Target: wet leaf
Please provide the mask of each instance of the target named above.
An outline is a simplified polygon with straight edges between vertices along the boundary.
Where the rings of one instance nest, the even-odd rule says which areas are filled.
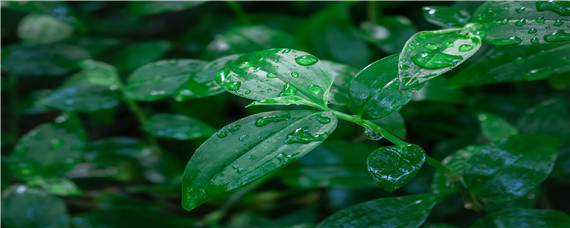
[[[212,61],[204,65],[199,71],[194,74],[183,84],[174,92],[174,97],[176,101],[183,101],[189,99],[204,98],[202,97],[212,96],[224,92],[224,91],[215,81],[215,73],[239,57],[239,55],[230,55]]]
[[[37,77],[42,76],[57,76],[70,73],[79,68],[79,64],[81,61],[90,57],[89,53],[83,49],[77,46],[59,43],[55,44],[44,45],[36,44],[17,44],[4,47],[2,53],[2,71],[9,72],[22,77],[29,76],[33,76]]]
[[[339,227],[377,227],[381,228],[388,227],[419,227],[427,218],[432,208],[436,202],[435,196],[428,194],[422,194],[420,195],[412,195],[400,197],[394,197],[382,198],[370,201],[353,206],[335,213],[327,218],[317,226],[318,228]]]
[[[162,138],[181,140],[187,140],[211,136],[215,131],[214,129],[201,121],[192,117],[183,115],[160,113],[162,114],[155,114],[150,117],[148,122],[143,127],[144,131],[151,135]]]
[[[499,140],[503,138],[518,134],[519,130],[512,125],[501,118],[493,114],[484,112],[478,114],[477,117],[479,121],[479,125],[483,135],[487,138],[493,141]]]
[[[73,27],[70,25],[62,21],[47,15],[35,14],[29,14],[24,18],[22,19],[19,25],[17,33],[19,39],[25,42],[41,44],[47,44],[56,42],[64,40],[71,36],[73,32]]]
[[[550,210],[528,209],[508,209],[490,214],[476,221],[471,227],[474,228],[483,228],[494,227],[498,228],[519,227],[566,227],[570,222],[570,217],[565,213],[560,211]]]
[[[362,30],[364,38],[366,41],[370,42],[380,49],[388,53],[393,54],[400,52],[404,46],[406,41],[415,34],[418,30],[409,19],[403,16],[383,16],[377,19],[375,24],[368,22],[364,22],[359,26]]]
[[[442,27],[462,27],[466,25],[471,18],[471,15],[467,12],[458,8],[446,6],[429,6],[422,8],[426,20],[435,25]]]
[[[112,61],[110,62],[121,72],[129,72],[146,64],[159,59],[165,55],[173,46],[171,42],[165,41],[147,41],[145,42],[141,42],[128,45],[118,50],[110,57]]]
[[[325,140],[336,127],[337,119],[331,112],[300,111],[275,111],[252,115],[227,125],[221,129],[198,148],[186,166],[183,178],[183,195],[182,206],[187,210],[191,210],[218,194],[243,186],[271,173],[303,156]]]
[[[460,149],[443,159],[441,162],[459,175],[463,175],[464,170],[469,160],[482,146],[478,146],[471,145],[464,148]],[[446,196],[457,192],[457,189],[454,184],[450,181],[446,175],[438,170],[434,174],[431,186],[431,191],[432,193]]]
[[[29,186],[37,186],[41,188],[45,191],[49,193],[54,195],[67,196],[78,196],[83,194],[80,188],[74,183],[68,179],[64,178],[38,178],[34,178],[28,181]]]
[[[144,2],[142,1],[140,2],[129,2],[128,8],[129,12],[133,15],[140,16],[153,15],[180,11],[194,7],[198,6],[204,3],[204,1],[173,1],[169,2],[155,1],[148,1]]]
[[[416,145],[410,144],[400,148],[397,146],[383,147],[376,150],[368,157],[367,162],[368,170],[375,182],[381,186],[385,191],[392,192],[398,189],[411,180],[419,170],[425,161],[425,153],[423,149]]]
[[[2,192],[2,224],[9,227],[34,227],[57,228],[65,228],[69,227],[69,215],[68,217],[66,206],[63,200],[57,197],[51,195],[41,190],[28,187],[24,185],[14,185]]]

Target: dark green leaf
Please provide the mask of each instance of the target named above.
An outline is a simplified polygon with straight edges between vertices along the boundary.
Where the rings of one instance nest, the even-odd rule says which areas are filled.
[[[269,49],[242,55],[236,60],[219,71],[216,76],[216,80],[218,84],[231,93],[243,97],[250,99],[261,100],[260,103],[270,103],[289,104],[299,102],[311,103],[318,106],[326,106],[327,101],[330,89],[332,85],[332,77],[327,67],[315,57],[305,52],[288,49]]]
[[[478,29],[486,34],[485,41],[495,45],[529,45],[549,42],[570,41],[569,30],[562,24],[570,22],[569,6],[568,2],[562,1],[493,1],[484,3],[474,13],[474,22],[482,24]]]
[[[151,135],[162,138],[181,140],[187,140],[204,137],[208,137],[216,131],[211,127],[199,120],[185,115],[169,114],[164,113],[162,114],[154,114],[143,127],[144,131]]]
[[[115,67],[121,72],[127,72],[135,69],[143,65],[159,59],[165,55],[173,46],[171,42],[165,41],[148,41],[146,42],[142,42],[129,45],[119,50],[113,54],[112,58],[112,62]]]
[[[239,55],[230,55],[217,59],[206,64],[197,73],[192,75],[184,84],[174,92],[174,97],[176,101],[183,101],[189,99],[201,98],[218,94],[224,92],[222,88],[216,84],[215,79],[215,73],[219,70],[223,68],[228,63],[233,61],[239,57]]]
[[[68,217],[66,206],[63,200],[57,197],[50,195],[42,190],[36,189],[23,185],[14,185],[2,192],[2,224],[8,227],[12,227],[33,228],[37,227],[54,228],[65,228],[69,227],[69,215]]]
[[[17,176],[22,179],[27,179],[34,176],[51,177],[60,177],[67,171],[75,167],[83,156],[83,151],[86,141],[86,133],[82,126],[78,117],[72,114],[65,114],[56,118],[54,122],[43,124],[31,130],[18,141],[9,159],[11,171]]]
[[[19,76],[56,76],[70,73],[78,68],[79,62],[90,57],[88,52],[77,46],[59,43],[57,44],[42,45],[34,44],[18,44],[5,47],[2,53],[2,71],[10,72]]]
[[[507,82],[532,81],[542,79],[557,74],[568,74],[570,71],[570,44],[551,44],[549,45],[521,46],[502,46],[493,48],[476,62],[463,70],[457,74],[448,83],[454,87],[473,86]]]
[[[115,49],[119,47],[123,42],[119,39],[104,37],[82,36],[74,36],[64,42],[81,47],[88,51],[94,57]]]
[[[39,14],[44,14],[73,25],[79,29],[84,30],[85,26],[79,19],[74,10],[70,7],[68,2],[46,1],[10,1],[2,4],[2,8],[27,12]]]
[[[442,6],[429,6],[427,7],[423,7],[422,9],[424,13],[424,17],[431,23],[441,27],[462,27],[467,24],[471,17],[468,12],[454,7]]]
[[[366,167],[366,160],[369,155],[376,147],[372,145],[360,143],[352,143],[341,141],[327,141],[318,147],[313,151],[288,167],[281,172],[281,179],[287,184],[291,186],[306,188],[325,187],[354,188],[373,187],[377,185],[371,180]]]
[[[262,25],[252,26],[236,27],[216,36],[215,40],[210,43],[206,48],[205,55],[205,59],[212,59],[233,54],[238,54],[262,50],[272,48],[295,48],[296,46],[294,38],[290,35],[284,32],[272,29]]]
[[[376,24],[372,24],[369,22],[363,22],[360,26],[363,31],[364,39],[373,44],[380,49],[388,53],[393,54],[400,52],[404,46],[406,41],[416,33],[417,29],[409,19],[403,16],[383,16],[376,20]]]
[[[428,194],[412,195],[400,197],[395,197],[383,198],[359,204],[340,211],[330,216],[318,225],[318,228],[341,227],[375,227],[379,228],[398,227],[419,227],[427,218],[432,208],[436,202],[435,196]]]
[[[525,228],[542,227],[557,228],[567,227],[570,222],[570,217],[565,213],[560,211],[550,210],[526,209],[507,209],[486,216],[476,221],[471,227],[474,228],[507,228],[514,227]]]
[[[331,112],[300,111],[275,111],[253,115],[237,121],[224,127],[202,144],[194,154],[186,166],[183,179],[183,195],[182,206],[187,210],[191,210],[218,194],[240,187],[273,172],[305,155],[327,138],[330,133],[336,128],[337,118]]]
[[[557,90],[562,90],[567,88],[570,87],[570,77],[567,77],[567,75],[563,73],[564,74],[559,74],[550,76],[548,79],[548,81],[551,87]]]
[[[429,101],[451,103],[456,103],[458,104],[466,102],[467,98],[466,94],[462,90],[448,87],[448,79],[443,77],[438,77],[433,79],[432,79],[425,84],[422,89],[418,90],[415,94],[413,98],[414,101]]]
[[[207,63],[206,61],[187,59],[173,59],[169,60],[162,60],[147,64],[139,68],[129,75],[125,88],[127,97],[139,101],[153,101],[165,98],[171,96],[185,83],[192,78],[199,78],[198,74]],[[196,82],[195,87],[199,84],[194,80],[192,82]],[[185,88],[190,87],[189,85],[185,84]]]
[[[41,44],[47,44],[57,42],[65,39],[72,35],[73,31],[73,27],[66,23],[62,21],[47,15],[35,14],[29,14],[24,18],[23,18],[19,25],[17,33],[19,39],[25,42]]]
[[[529,191],[533,190],[548,176],[551,171],[557,156],[558,139],[550,136],[534,135],[515,135],[485,146],[478,150],[469,160],[465,168],[464,175],[465,180],[471,192],[478,199],[484,202],[493,202],[498,204],[505,203],[517,198],[525,196]]]
[[[402,116],[399,112],[394,112],[382,118],[376,120],[372,120],[373,124],[374,123],[393,134],[401,138],[406,138],[407,131],[406,130],[404,120]]]
[[[28,181],[29,186],[39,186],[47,192],[51,194],[65,196],[78,196],[83,194],[80,188],[74,183],[68,179],[64,178],[47,178],[47,179],[39,177],[40,178],[34,178]]]
[[[468,29],[454,29],[431,31],[424,31],[417,33],[411,38],[407,42],[402,52],[399,57],[399,62],[398,66],[399,72],[400,88],[405,89],[411,89],[417,87],[425,82],[446,72],[461,64],[478,51],[481,46],[481,39],[477,36],[470,33]]]
[[[355,68],[351,67],[347,65],[325,60],[321,60],[327,67],[331,73],[333,79],[333,83],[330,91],[328,99],[330,103],[337,105],[347,106],[349,109],[356,110],[349,96],[348,86],[357,73],[359,71]]]
[[[383,189],[389,192],[392,192],[398,189],[411,180],[419,170],[425,161],[425,153],[423,149],[416,145],[410,144],[400,148],[397,146],[383,147],[376,150],[367,158],[367,166],[370,173],[375,182],[379,184]]]
[[[484,136],[492,141],[495,141],[509,136],[518,134],[518,129],[513,126],[501,118],[493,114],[484,112],[478,114],[477,117],[479,121],[479,125],[482,132]]]
[[[366,119],[377,119],[388,115],[398,110],[410,101],[413,95],[413,91],[407,91],[403,92],[399,90],[398,71],[397,73],[398,55],[394,55],[386,57],[371,64],[359,72],[349,85],[350,98],[356,105],[358,109],[358,115]]]
[[[482,147],[476,146],[471,145],[456,151],[442,160],[442,164],[446,165],[448,167],[459,175],[462,175],[469,159]],[[450,181],[446,175],[438,170],[434,173],[433,180],[431,186],[431,192],[435,194],[444,195],[449,195],[458,191],[454,184]]]
[[[172,1],[168,2],[164,1],[142,1],[140,2],[129,2],[128,11],[133,15],[141,16],[148,15],[152,15],[180,11],[190,8],[195,7],[204,3],[204,1]]]

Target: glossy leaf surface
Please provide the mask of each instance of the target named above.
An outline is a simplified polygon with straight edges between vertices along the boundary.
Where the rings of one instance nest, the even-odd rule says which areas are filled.
[[[485,146],[478,150],[469,160],[464,172],[464,177],[471,193],[475,195],[481,201],[486,202],[505,203],[509,201],[526,195],[529,191],[533,190],[546,178],[553,168],[557,155],[558,139],[550,136],[532,135],[518,135],[506,138]]]
[[[41,190],[28,187],[24,185],[14,185],[2,192],[2,224],[11,227],[26,227],[65,228],[69,227],[69,215],[68,217],[66,206],[63,200],[57,197],[51,195]]]
[[[399,72],[400,88],[405,89],[411,89],[417,87],[425,82],[450,70],[462,63],[478,51],[481,46],[481,41],[479,37],[471,34],[467,29],[450,29],[449,30],[429,31],[424,31],[417,33],[411,38],[407,42],[402,52],[399,57],[398,72]]]
[[[237,188],[256,180],[300,158],[317,146],[336,128],[337,120],[335,116],[329,112],[301,111],[275,111],[261,113],[244,118],[226,126],[220,130],[199,147],[186,166],[183,179],[183,195],[182,206],[187,210],[191,210],[218,194]]]
[[[462,27],[467,24],[471,17],[468,12],[454,7],[444,6],[429,6],[422,8],[424,15],[427,21],[438,26],[443,27]]]
[[[508,82],[531,81],[543,79],[558,74],[568,74],[570,71],[570,44],[563,44],[556,44],[529,46],[505,46],[495,47],[488,52],[473,64],[469,66],[457,74],[450,80],[449,84],[454,87],[474,86]]]
[[[485,2],[474,12],[473,21],[483,25],[478,29],[486,34],[485,41],[495,45],[529,45],[552,42],[566,41],[570,40],[570,29],[567,27],[570,20],[570,12],[568,2],[564,1],[522,1],[518,2],[502,1]]]
[[[201,98],[218,94],[225,91],[215,82],[215,73],[226,65],[230,63],[239,57],[239,55],[230,55],[212,61],[204,65],[197,74],[192,74],[191,77],[174,92],[174,97],[176,101],[183,101],[189,99]]]
[[[198,6],[204,3],[204,1],[172,1],[168,2],[156,1],[148,1],[144,2],[129,2],[128,10],[131,14],[139,16],[152,15],[180,11],[190,8]]]
[[[82,195],[81,189],[73,182],[68,179],[64,178],[34,178],[27,183],[31,186],[38,186],[47,192],[54,195],[67,196],[77,196]]]
[[[460,149],[443,159],[441,162],[459,175],[462,175],[469,159],[476,153],[480,146],[475,146],[471,145],[464,148]],[[431,192],[435,194],[449,195],[458,191],[454,184],[450,181],[446,175],[438,170],[434,174],[431,186]]]
[[[388,115],[398,110],[410,101],[413,95],[413,91],[400,91],[397,68],[398,60],[398,55],[394,55],[386,57],[371,64],[359,72],[349,85],[350,99],[356,104],[359,116],[368,119],[377,119]]]
[[[375,182],[381,186],[385,191],[392,192],[398,189],[411,180],[419,170],[425,161],[425,153],[423,149],[416,145],[410,144],[400,148],[397,146],[383,147],[376,150],[368,157],[367,162],[368,170]]]
[[[204,137],[208,137],[216,131],[211,127],[199,120],[188,116],[182,115],[161,113],[163,114],[154,114],[143,127],[144,131],[156,137],[180,140],[187,140]]]
[[[291,102],[283,101],[290,98],[305,100],[320,106],[325,106],[327,101],[330,89],[332,85],[332,78],[331,74],[326,66],[314,56],[304,52],[290,49],[270,49],[249,53],[241,56],[233,62],[225,67],[216,74],[216,82],[229,92],[236,95],[250,99],[259,100],[272,100],[277,98],[281,99],[273,103],[289,104]]]
[[[436,202],[435,196],[428,194],[412,195],[400,197],[395,197],[383,198],[359,204],[337,212],[327,218],[317,226],[318,228],[341,227],[376,227],[380,228],[397,227],[419,227],[427,218],[432,208]]]
[[[60,41],[65,39],[72,35],[73,31],[73,27],[62,21],[57,19],[50,16],[38,14],[29,14],[24,18],[23,18],[19,25],[17,33],[20,40],[31,43],[44,44],[52,43]]]
[[[2,53],[2,71],[10,72],[19,76],[56,76],[70,73],[79,68],[79,62],[90,57],[89,53],[80,47],[66,44],[59,43],[57,44],[44,45],[36,44],[18,44],[5,47]]]
[[[501,118],[497,116],[490,113],[478,113],[477,117],[479,121],[479,125],[482,132],[485,137],[493,141],[501,139],[509,136],[518,134],[519,130],[512,125]]]
[[[418,30],[409,19],[403,16],[383,16],[377,19],[375,24],[368,22],[364,22],[359,26],[363,31],[363,38],[369,42],[370,42],[380,49],[388,53],[393,54],[400,52],[404,46],[406,41],[415,34]]]
[[[518,227],[522,228],[541,227],[566,227],[570,222],[570,217],[565,213],[560,211],[550,210],[526,209],[508,209],[490,214],[476,221],[471,227],[474,228],[485,228],[494,227],[499,228]]]

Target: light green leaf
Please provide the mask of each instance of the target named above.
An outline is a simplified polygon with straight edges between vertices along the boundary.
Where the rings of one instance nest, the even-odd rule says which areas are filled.
[[[570,217],[565,213],[560,211],[550,210],[526,209],[508,209],[490,214],[476,221],[471,227],[474,228],[504,228],[517,227],[522,228],[545,227],[559,228],[566,227],[570,224]]]
[[[367,162],[368,170],[375,182],[381,186],[385,191],[392,192],[398,189],[411,180],[419,170],[425,161],[425,153],[423,149],[416,145],[410,144],[400,148],[397,146],[383,147],[376,150],[368,157]]]
[[[170,42],[166,41],[147,41],[145,42],[141,42],[129,45],[120,49],[113,53],[111,57],[111,63],[121,72],[128,72],[133,70],[146,64],[159,59],[165,55],[174,45]]]
[[[485,146],[478,150],[469,160],[465,168],[464,175],[465,180],[470,191],[479,200],[483,202],[493,202],[498,204],[505,203],[517,198],[522,197],[537,187],[548,176],[552,169],[557,156],[558,139],[550,136],[534,135],[515,135]]]
[[[39,177],[40,178],[34,178],[28,181],[29,186],[39,186],[47,192],[51,194],[63,196],[79,196],[83,194],[80,188],[74,183],[68,179],[64,178],[47,178],[47,179]]]
[[[21,44],[11,45],[3,48],[2,53],[2,71],[9,72],[22,77],[29,76],[57,76],[70,73],[77,70],[81,61],[90,57],[89,53],[83,49],[77,46],[59,43],[56,44],[43,45],[35,44]]]
[[[332,78],[331,74],[326,66],[314,56],[304,52],[290,49],[269,49],[242,55],[236,60],[219,71],[216,76],[216,82],[229,92],[236,95],[250,99],[261,100],[269,100],[282,98],[276,102],[272,102],[278,104],[288,104],[289,97],[295,97],[301,99],[319,106],[326,106],[327,101],[330,89],[332,85]]]
[[[490,84],[509,82],[530,81],[538,80],[546,78],[552,75],[560,74],[565,75],[570,72],[570,44],[545,44],[547,45],[523,46],[503,46],[495,47],[488,52],[474,63],[457,74],[450,80],[449,84],[454,87],[475,86]]]
[[[47,44],[56,42],[64,40],[72,35],[73,31],[73,27],[70,25],[62,21],[47,15],[35,14],[29,14],[21,20],[17,30],[17,34],[20,39],[25,42],[41,44]]]
[[[65,114],[56,118],[54,122],[43,124],[31,130],[19,140],[9,158],[9,165],[13,173],[21,179],[27,179],[34,176],[49,177],[60,177],[67,171],[75,167],[83,156],[83,152],[86,142],[86,133],[81,124],[78,116],[71,114]]]
[[[333,83],[330,91],[328,100],[332,104],[338,105],[345,106],[353,111],[357,110],[356,109],[350,99],[349,94],[348,87],[350,83],[357,73],[358,71],[357,69],[344,64],[334,62],[325,60],[321,60],[327,67],[331,73],[333,79]]]
[[[458,66],[478,51],[481,46],[481,39],[476,35],[471,34],[469,29],[460,29],[453,29],[433,31],[424,31],[417,33],[411,38],[407,42],[402,52],[399,57],[399,63],[398,68],[400,84],[400,89],[410,89],[415,88],[427,81],[440,75]]]
[[[204,65],[200,70],[200,71],[193,75],[183,84],[174,92],[174,97],[176,101],[183,101],[189,99],[201,98],[218,94],[225,91],[215,82],[215,73],[239,57],[239,55],[230,55],[212,61]]]
[[[479,126],[484,136],[492,141],[496,141],[509,136],[519,134],[519,130],[512,125],[501,118],[493,114],[484,112],[478,114],[477,117],[479,121]]]
[[[482,147],[480,146],[470,145],[455,152],[443,159],[441,162],[459,175],[462,175],[469,159]],[[438,170],[434,174],[431,186],[431,192],[435,194],[442,195],[446,196],[457,192],[457,189],[453,183],[449,179],[446,175]]]
[[[24,185],[14,185],[2,192],[2,224],[8,227],[21,227],[30,228],[34,227],[57,228],[65,228],[69,227],[69,218],[65,203],[62,199],[51,195],[41,190],[28,187]]]
[[[149,118],[149,120],[143,127],[144,131],[156,137],[180,140],[187,140],[204,137],[212,135],[215,131],[214,129],[198,119],[183,115],[171,114],[161,113],[163,114],[155,114]]]
[[[413,91],[400,91],[399,86],[397,67],[398,59],[398,55],[394,55],[386,57],[371,64],[359,72],[349,85],[350,98],[357,105],[358,115],[366,119],[377,119],[388,115],[398,110],[410,101],[413,95]]]
[[[85,25],[84,25],[68,2],[46,1],[7,1],[2,3],[2,8],[38,14],[44,14],[52,17],[72,25],[77,28],[81,30],[85,30]]]
[[[418,30],[409,19],[403,16],[383,16],[376,20],[376,25],[369,22],[364,22],[359,26],[363,31],[363,37],[366,41],[370,42],[380,49],[388,53],[393,54],[400,52],[404,46],[406,41],[415,34]]]
[[[187,59],[171,59],[169,60],[162,60],[147,64],[139,68],[129,75],[125,88],[126,96],[134,100],[141,101],[153,101],[165,98],[171,96],[185,83],[192,78],[198,78],[198,74],[207,63],[206,61]],[[185,85],[186,88],[190,86]]]
[[[570,4],[564,1],[491,1],[483,4],[475,11],[473,21],[481,25],[478,29],[486,34],[485,41],[495,45],[529,45],[549,42],[570,41],[570,30],[567,26],[570,20]]]
[[[316,228],[363,227],[375,227],[379,228],[400,227],[419,227],[427,218],[432,208],[436,202],[435,196],[430,194],[423,194],[419,195],[411,195],[400,197],[391,197],[374,200],[359,204],[340,211],[330,216],[320,223]]]
[[[243,186],[271,173],[303,156],[324,141],[336,127],[337,121],[336,117],[330,112],[305,111],[278,111],[261,113],[244,118],[228,125],[220,130],[199,147],[187,164],[182,181],[183,189],[182,206],[187,210],[191,210],[218,194]]]
[[[139,2],[129,2],[128,9],[131,14],[137,16],[153,15],[166,13],[180,11],[190,8],[198,6],[206,2],[204,1],[167,1],[169,2],[163,1],[141,1]]]

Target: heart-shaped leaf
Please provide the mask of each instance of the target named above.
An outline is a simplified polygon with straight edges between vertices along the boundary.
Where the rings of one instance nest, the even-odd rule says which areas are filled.
[[[398,189],[412,179],[422,166],[425,160],[425,152],[420,146],[409,144],[401,148],[397,146],[383,147],[376,150],[368,157],[367,162],[368,169],[373,179],[385,190],[389,192],[392,192]]]

